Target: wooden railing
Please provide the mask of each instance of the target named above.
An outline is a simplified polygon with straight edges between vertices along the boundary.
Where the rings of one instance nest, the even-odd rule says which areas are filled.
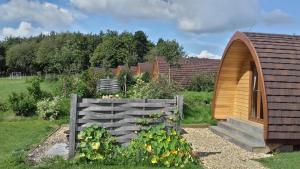
[[[72,95],[71,98],[70,126],[69,147],[69,156],[70,158],[74,157],[77,143],[76,137],[78,132],[93,124],[101,126],[109,131],[112,135],[116,137],[118,143],[125,146],[134,138],[136,137],[139,131],[146,129],[153,125],[163,124],[167,127],[171,127],[180,130],[180,121],[183,116],[182,112],[183,108],[183,96],[177,96],[173,99],[91,99],[85,98],[81,99],[76,96],[78,95]]]

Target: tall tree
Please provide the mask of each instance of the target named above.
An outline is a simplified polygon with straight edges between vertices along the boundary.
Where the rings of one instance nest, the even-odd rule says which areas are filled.
[[[153,60],[156,56],[160,56],[164,58],[169,65],[169,80],[170,82],[171,74],[171,68],[173,67],[180,66],[178,65],[178,61],[181,57],[185,56],[185,52],[183,51],[183,47],[179,45],[179,43],[175,40],[167,40],[159,39],[155,48],[151,49],[148,56],[148,60]]]
[[[36,43],[31,41],[25,41],[23,42],[15,45],[9,48],[7,52],[6,60],[6,64],[10,69],[10,71],[20,71],[24,73],[32,73],[36,71],[34,63],[35,57]]]
[[[142,31],[136,31],[134,34],[135,45],[137,56],[137,61],[140,62],[144,62],[144,58],[147,53],[149,50],[149,43],[150,43],[147,38],[146,34]]]
[[[1,42],[0,45],[0,75],[1,73],[1,72],[6,71],[5,62],[5,48],[2,44]]]

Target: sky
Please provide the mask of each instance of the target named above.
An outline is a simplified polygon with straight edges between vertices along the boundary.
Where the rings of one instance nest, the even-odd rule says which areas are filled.
[[[18,37],[27,37],[37,35],[41,33],[47,34],[51,31],[61,32],[68,31],[72,32],[77,31],[85,33],[98,33],[102,30],[104,31],[108,29],[113,30],[134,32],[138,30],[143,30],[148,36],[151,41],[156,42],[160,37],[171,40],[175,39],[184,47],[184,51],[190,56],[220,58],[227,43],[235,31],[245,31],[271,33],[296,34],[300,34],[300,0],[189,0],[0,0],[0,41],[9,36]]]

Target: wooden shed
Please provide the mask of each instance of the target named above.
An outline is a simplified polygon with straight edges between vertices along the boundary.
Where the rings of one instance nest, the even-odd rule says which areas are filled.
[[[216,133],[227,137],[246,148],[253,151],[260,150],[264,148],[273,148],[280,145],[300,145],[300,44],[300,36],[276,34],[272,34],[241,32],[236,32],[231,39],[226,48],[223,55],[217,75],[215,85],[215,90],[213,102],[213,118],[220,120],[228,120],[219,122],[217,126],[210,128]]]
[[[142,74],[143,73],[147,72],[151,74],[152,73],[153,65],[154,64],[150,63],[144,62],[146,63],[138,63],[136,68],[135,75],[137,75],[137,76]]]
[[[183,87],[188,87],[191,83],[191,81],[192,77],[200,73],[210,73],[214,74],[217,72],[220,61],[219,59],[215,59],[201,58],[189,57],[191,58],[180,58],[178,62],[178,66],[176,67],[171,67],[170,76],[171,74],[171,80],[172,80],[179,85]],[[169,64],[161,57],[156,57],[155,61],[154,61],[152,73],[153,78],[157,78],[160,75],[167,77],[169,76]]]

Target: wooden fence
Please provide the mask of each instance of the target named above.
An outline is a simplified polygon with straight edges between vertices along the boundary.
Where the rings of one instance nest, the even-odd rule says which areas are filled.
[[[126,146],[132,139],[136,137],[138,132],[152,125],[164,124],[166,127],[170,127],[180,130],[180,121],[183,117],[182,111],[183,111],[183,96],[177,96],[173,99],[89,99],[85,98],[81,99],[76,96],[78,95],[72,95],[71,98],[70,126],[69,147],[69,158],[74,157],[76,148],[78,144],[76,137],[79,132],[92,124],[96,124],[105,128],[114,136],[116,137],[118,143]]]
[[[117,79],[100,79],[97,83],[97,92],[103,92],[110,93],[110,94],[118,92],[120,89],[119,84]]]

